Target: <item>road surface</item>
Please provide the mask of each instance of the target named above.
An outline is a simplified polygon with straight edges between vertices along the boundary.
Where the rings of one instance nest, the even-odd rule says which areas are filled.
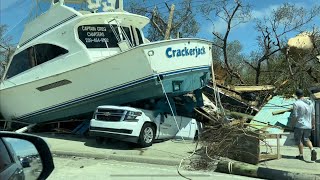
[[[51,175],[49,176],[48,180],[67,179],[74,179],[81,180],[79,179],[94,180],[104,179],[121,180],[133,180],[131,179],[148,180],[150,179],[155,180],[165,179],[168,180],[175,180],[184,179],[177,172],[177,168],[173,166],[169,166],[149,164],[136,163],[115,161],[111,160],[97,159],[93,159],[74,157],[54,157],[55,169]],[[220,180],[236,179],[243,180],[251,178],[245,177],[211,172],[191,171],[181,170],[182,174],[189,178],[197,180],[208,179],[215,179]]]

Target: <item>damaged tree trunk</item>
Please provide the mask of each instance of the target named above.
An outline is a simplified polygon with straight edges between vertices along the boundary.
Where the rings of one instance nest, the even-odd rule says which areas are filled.
[[[173,15],[175,7],[175,6],[176,5],[172,4],[170,9],[170,13],[169,15],[167,27],[165,35],[165,38],[163,39],[168,40],[170,39],[170,37],[172,27]]]
[[[228,173],[238,175],[246,176],[265,179],[283,179],[292,180],[296,179],[307,180],[313,179],[316,180],[320,180],[320,177],[316,175],[307,174],[301,173],[297,173],[286,171],[273,169],[262,167],[257,166],[239,162],[224,161],[220,161],[218,164],[217,169],[216,171],[224,173]]]

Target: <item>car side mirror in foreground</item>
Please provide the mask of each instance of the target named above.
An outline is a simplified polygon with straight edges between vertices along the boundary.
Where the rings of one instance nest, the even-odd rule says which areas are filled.
[[[21,133],[8,132],[0,131],[0,179],[18,179],[33,180],[37,179],[41,180],[45,179],[50,175],[54,168],[53,158],[49,148],[46,142],[40,137],[34,135],[30,135]]]

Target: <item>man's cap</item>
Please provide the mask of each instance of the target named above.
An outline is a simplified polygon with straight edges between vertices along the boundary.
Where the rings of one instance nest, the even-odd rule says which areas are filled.
[[[303,90],[299,89],[297,89],[295,94],[296,94],[297,97],[299,97],[303,96]]]

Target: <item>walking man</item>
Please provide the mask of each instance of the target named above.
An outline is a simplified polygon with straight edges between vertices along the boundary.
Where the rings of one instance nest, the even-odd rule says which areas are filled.
[[[293,122],[295,122],[294,131],[294,137],[299,149],[299,153],[301,153],[295,158],[302,160],[303,160],[303,149],[304,147],[303,142],[308,146],[311,151],[311,161],[315,161],[317,158],[317,153],[314,149],[312,143],[309,138],[311,135],[312,128],[313,130],[315,126],[315,109],[313,103],[309,100],[304,98],[302,89],[297,89],[296,91],[296,95],[298,99],[293,105],[293,110],[292,114]]]

